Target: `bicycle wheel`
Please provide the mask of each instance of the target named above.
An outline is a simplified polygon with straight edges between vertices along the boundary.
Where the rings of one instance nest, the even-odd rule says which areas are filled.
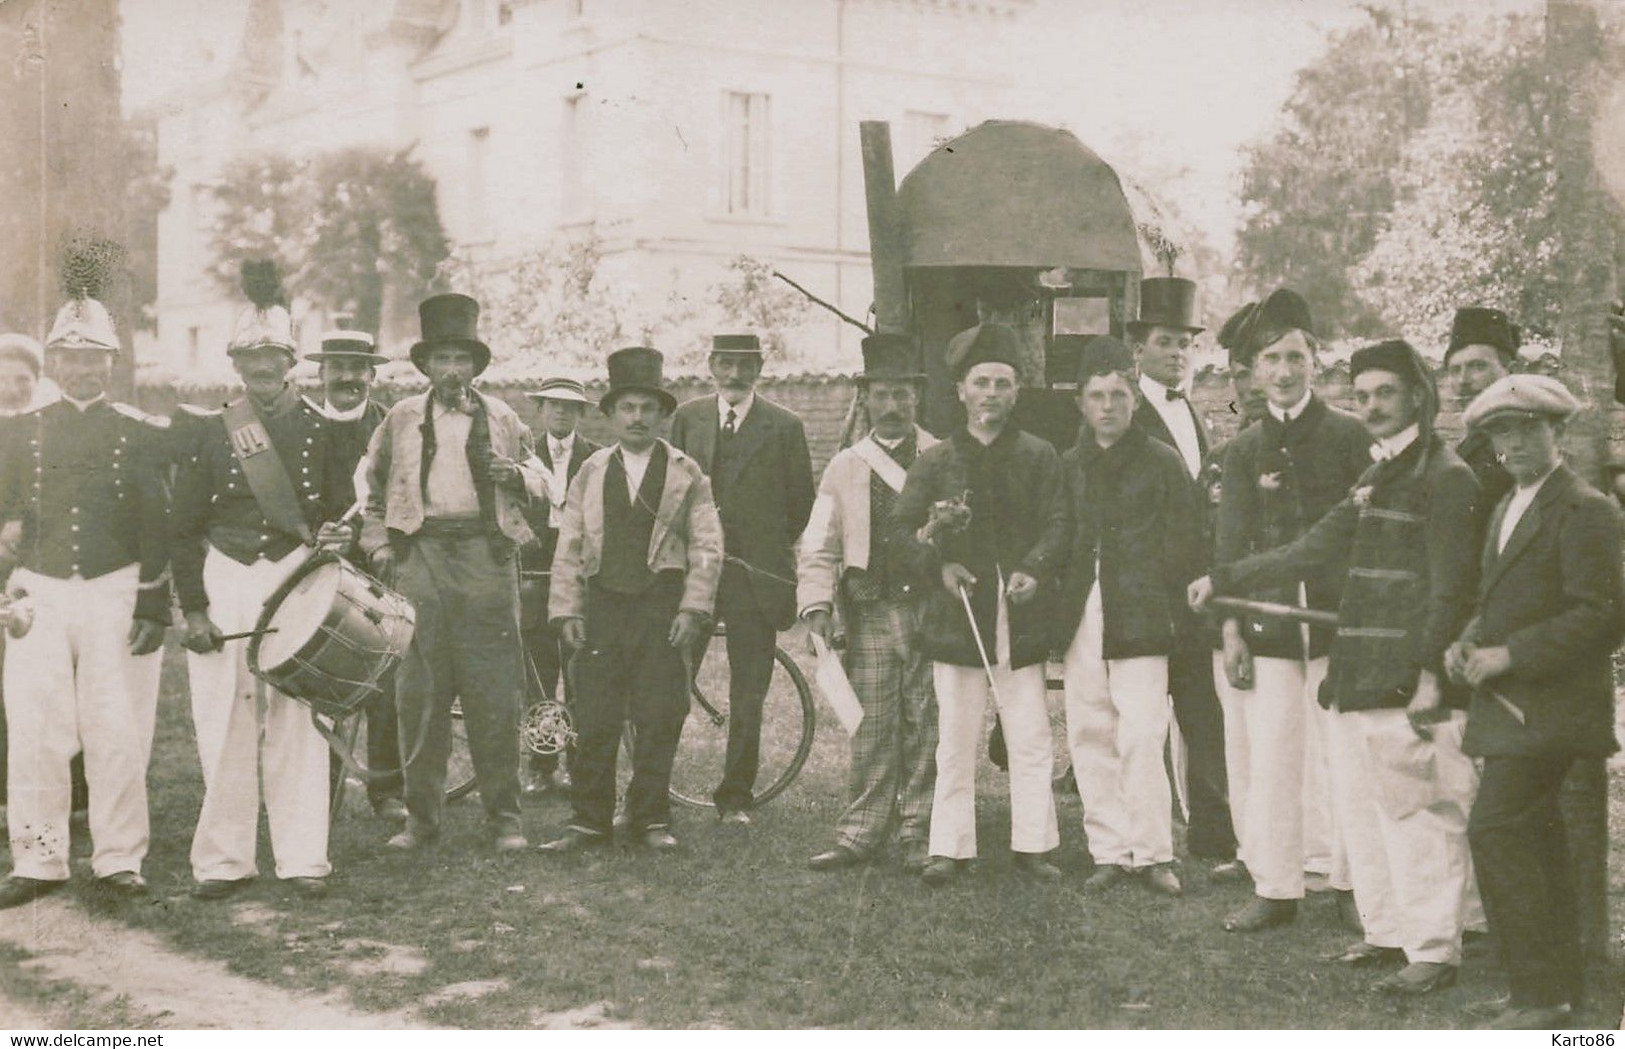
[[[471,793],[477,786],[472,758],[468,743],[467,731],[460,701],[455,701],[451,709],[452,729],[452,747],[448,758],[445,782],[445,797],[447,802],[453,802]]]
[[[725,762],[729,725],[729,666],[725,642],[715,635],[695,668],[694,699],[674,761],[670,792],[675,801],[695,807],[712,807],[711,795],[721,778]],[[799,773],[813,745],[816,713],[810,688],[802,671],[783,649],[775,648],[773,670],[763,708],[758,771],[754,804],[760,807],[784,791]]]

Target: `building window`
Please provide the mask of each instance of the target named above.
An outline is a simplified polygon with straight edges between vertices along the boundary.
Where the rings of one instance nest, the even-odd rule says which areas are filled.
[[[478,243],[489,240],[489,227],[487,209],[490,130],[487,126],[471,130],[469,136],[466,187],[466,222],[465,237],[469,242]]]
[[[900,177],[922,160],[935,148],[937,144],[951,135],[951,117],[946,114],[918,111],[906,111],[903,122],[903,140],[899,154],[898,176]]]
[[[724,212],[728,215],[766,217],[770,214],[769,190],[770,186],[770,95],[757,93],[725,92],[723,102],[723,164],[721,194]]]

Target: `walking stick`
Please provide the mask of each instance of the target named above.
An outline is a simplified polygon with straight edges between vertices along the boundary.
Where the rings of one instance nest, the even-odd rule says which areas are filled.
[[[958,589],[987,678],[996,707],[1002,709],[1002,702],[986,647],[973,613],[966,588],[961,583]]]

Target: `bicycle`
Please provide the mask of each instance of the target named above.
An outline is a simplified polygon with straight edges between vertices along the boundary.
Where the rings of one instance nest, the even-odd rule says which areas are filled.
[[[717,641],[725,636],[725,625],[718,625],[706,650],[694,664],[695,677],[690,689],[693,713],[686,723],[673,766],[670,794],[675,802],[698,808],[714,807],[709,794],[720,779],[726,755],[728,727],[728,684],[730,677],[725,645]],[[782,647],[774,647],[774,668],[763,707],[759,769],[754,805],[762,805],[782,794],[798,776],[813,747],[817,713],[806,675]],[[453,749],[448,763],[446,799],[452,802],[472,792],[476,784],[460,707],[453,706]],[[623,737],[621,761],[623,781],[635,741],[629,724]],[[532,712],[536,710],[540,683],[533,673]],[[538,751],[524,740],[521,731],[521,755]]]

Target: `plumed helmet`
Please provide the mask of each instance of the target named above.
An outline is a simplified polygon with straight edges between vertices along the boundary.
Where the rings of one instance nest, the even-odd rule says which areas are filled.
[[[98,297],[104,294],[113,270],[123,259],[123,250],[115,242],[77,238],[64,247],[62,263],[63,290],[67,300],[57,313],[46,340],[46,349],[96,349],[118,354],[121,342],[110,313]]]
[[[291,315],[275,262],[268,259],[244,261],[241,266],[242,288],[250,303],[238,316],[227,347],[228,354],[262,348],[277,348],[294,355],[296,348]]]

